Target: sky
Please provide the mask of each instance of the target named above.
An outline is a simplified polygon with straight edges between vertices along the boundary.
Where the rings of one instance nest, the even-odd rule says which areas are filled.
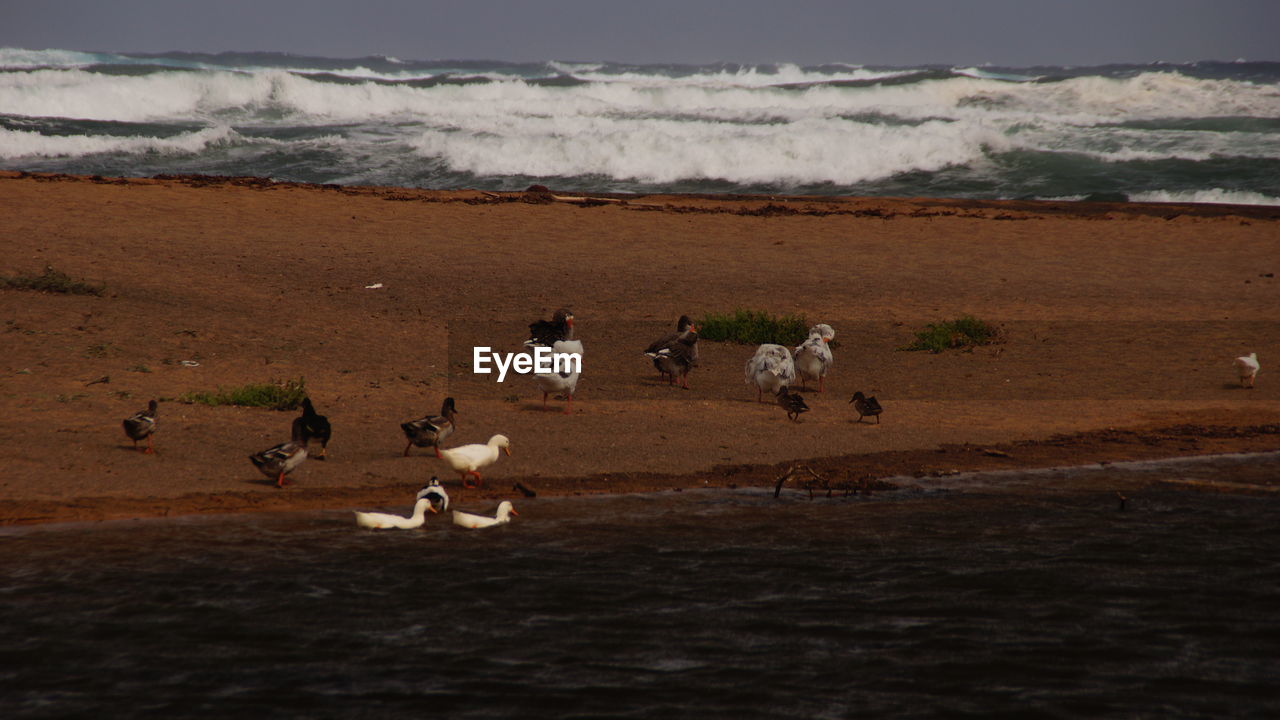
[[[341,58],[383,55],[409,60],[610,61],[633,63],[762,63],[904,65],[935,64],[1016,66],[1280,59],[1280,0],[632,0],[621,2],[606,0],[319,0],[0,0],[0,47],[123,52],[168,52],[272,51]]]

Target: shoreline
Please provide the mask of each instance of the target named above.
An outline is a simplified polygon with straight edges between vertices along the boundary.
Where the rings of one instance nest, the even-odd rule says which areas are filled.
[[[1268,381],[1268,358],[1280,357],[1280,261],[1280,207],[1256,206],[826,197],[579,194],[327,186],[193,175],[127,179],[0,171],[0,233],[14,248],[0,263],[0,276],[54,268],[107,288],[103,296],[61,296],[0,288],[0,436],[0,525],[261,510],[399,506],[434,473],[457,486],[443,464],[416,451],[405,459],[398,423],[436,410],[444,396],[457,396],[462,425],[452,444],[483,442],[496,431],[513,438],[513,454],[495,465],[478,500],[512,497],[516,481],[544,496],[772,484],[791,464],[804,464],[836,484],[951,470],[1045,467],[1196,454],[1279,449],[1280,387]],[[753,347],[706,342],[687,392],[658,381],[639,351],[680,315],[725,312],[736,307],[799,314],[837,328],[836,360],[824,394],[807,392],[813,411],[794,424],[743,384],[742,365]],[[330,460],[305,463],[292,489],[276,490],[243,457],[286,439],[291,413],[171,402],[187,391],[304,377],[309,394],[336,425]],[[532,383],[496,383],[469,372],[467,347],[517,345],[529,323],[564,305],[573,307],[588,349],[572,417],[554,399],[546,412]],[[915,327],[965,313],[991,320],[1010,332],[1002,345],[937,354],[901,352]],[[152,398],[162,399],[156,458],[129,452],[118,423]],[[887,409],[885,425],[854,424],[845,401],[855,389],[879,396]],[[1243,391],[1230,373],[1232,356],[1256,350],[1265,365],[1256,389]]]
[[[1253,426],[1190,425],[1144,428],[1118,428],[1009,443],[985,445],[942,446],[932,449],[797,460],[767,465],[718,466],[707,472],[674,475],[630,473],[610,473],[584,477],[504,479],[503,484],[462,491],[456,482],[444,481],[457,502],[464,494],[469,502],[529,499],[523,492],[532,490],[540,499],[601,494],[651,494],[699,489],[780,488],[809,491],[812,497],[839,495],[871,495],[900,488],[884,480],[899,477],[946,477],[963,473],[1087,468],[1117,463],[1155,461],[1280,452],[1280,422]],[[296,486],[272,493],[241,491],[186,495],[170,498],[80,497],[71,502],[0,500],[0,527],[120,521],[134,519],[265,512],[275,513],[408,507],[411,487],[395,484],[360,488],[309,488]],[[1280,478],[1244,483],[1178,483],[1196,491],[1269,494],[1280,491]]]

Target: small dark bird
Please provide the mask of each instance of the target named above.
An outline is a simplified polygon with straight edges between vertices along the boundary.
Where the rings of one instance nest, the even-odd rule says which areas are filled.
[[[550,321],[540,320],[530,324],[530,338],[523,343],[527,346],[542,345],[550,347],[557,341],[574,339],[574,317],[572,311],[566,308],[558,308]]]
[[[249,456],[252,463],[265,475],[276,480],[277,488],[288,484],[285,477],[300,465],[308,457],[307,446],[311,436],[304,430],[303,417],[293,419],[291,441],[279,444],[260,452]]]
[[[681,379],[681,387],[688,390],[687,377],[690,370],[698,364],[697,328],[687,316],[681,316],[678,323],[678,332],[669,334],[651,344],[645,351],[645,355],[651,359],[660,376],[668,379],[670,385],[678,374]]]
[[[791,393],[788,387],[784,385],[776,393],[776,403],[785,410],[789,419],[793,421],[798,422],[799,415],[810,410],[803,398],[797,393]]]
[[[882,407],[874,396],[869,397],[864,395],[861,391],[857,391],[848,402],[853,404],[855,409],[859,414],[858,422],[861,422],[863,417],[868,416],[875,416],[877,424],[879,424],[882,411]]]
[[[300,417],[304,433],[311,439],[319,441],[321,445],[320,453],[314,459],[325,460],[327,445],[331,437],[331,426],[326,416],[317,414],[308,396],[302,403],[303,413]]]
[[[441,458],[440,451],[440,443],[452,434],[456,428],[456,413],[455,402],[452,397],[446,397],[442,404],[441,410],[438,415],[430,415],[414,420],[402,423],[401,427],[408,441],[404,453],[405,458],[409,455],[410,448],[414,446],[422,447],[433,446],[436,458]]]
[[[147,447],[141,451],[145,454],[154,454],[152,438],[156,426],[157,406],[157,401],[153,399],[149,401],[147,410],[140,411],[123,420],[122,425],[125,433],[134,443],[134,450],[138,449],[138,441],[145,438],[147,442]]]

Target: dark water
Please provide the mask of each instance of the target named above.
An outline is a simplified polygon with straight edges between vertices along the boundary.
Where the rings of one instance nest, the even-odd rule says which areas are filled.
[[[508,526],[468,533],[432,518],[423,531],[376,533],[356,529],[348,513],[218,518],[10,530],[0,536],[0,707],[5,718],[140,717],[776,718],[973,716],[1280,717],[1280,566],[1279,497],[1226,495],[1146,483],[1153,479],[1280,474],[1280,459],[1255,458],[1121,471],[1022,474],[941,480],[870,499],[717,491],[518,502],[521,515]],[[1130,498],[1119,511],[1117,488]]]

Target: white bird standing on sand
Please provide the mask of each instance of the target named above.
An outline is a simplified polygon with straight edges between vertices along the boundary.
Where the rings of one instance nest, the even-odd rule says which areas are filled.
[[[572,400],[580,375],[581,359],[585,349],[579,340],[561,340],[552,343],[553,361],[556,356],[564,356],[567,366],[561,365],[558,372],[554,366],[551,373],[535,374],[534,378],[544,395],[543,408],[547,407],[548,394],[566,395],[567,403],[563,414],[570,414],[572,409]]]
[[[795,348],[795,366],[799,376],[803,382],[809,379],[817,379],[819,383],[819,392],[823,392],[825,377],[830,366],[833,362],[833,356],[828,345],[835,335],[835,330],[828,324],[819,324],[810,328],[808,338],[800,345]]]
[[[497,508],[495,517],[491,517],[461,512],[456,510],[452,512],[452,516],[454,524],[471,529],[483,528],[508,523],[511,515],[518,515],[509,501],[502,501]]]
[[[479,470],[496,462],[499,456],[499,449],[504,450],[509,457],[510,453],[509,440],[505,435],[496,434],[485,444],[473,444],[447,449],[441,451],[442,458],[449,464],[451,468],[460,473],[464,487],[478,487],[478,482],[482,480]],[[468,476],[474,476],[477,484],[468,484]]]
[[[355,511],[356,524],[361,527],[376,529],[415,529],[421,527],[425,521],[425,514],[428,510],[433,513],[437,512],[433,506],[430,498],[423,497],[416,501],[412,515],[405,517],[393,514],[365,512]]]
[[[1237,357],[1234,361],[1234,366],[1236,367],[1242,387],[1253,388],[1255,377],[1260,368],[1256,352],[1246,356]]]
[[[774,344],[762,344],[745,366],[747,383],[756,385],[758,392],[758,402],[761,401],[763,393],[767,392],[772,396],[776,396],[778,389],[789,385],[795,380],[796,374],[792,356],[786,347]]]

